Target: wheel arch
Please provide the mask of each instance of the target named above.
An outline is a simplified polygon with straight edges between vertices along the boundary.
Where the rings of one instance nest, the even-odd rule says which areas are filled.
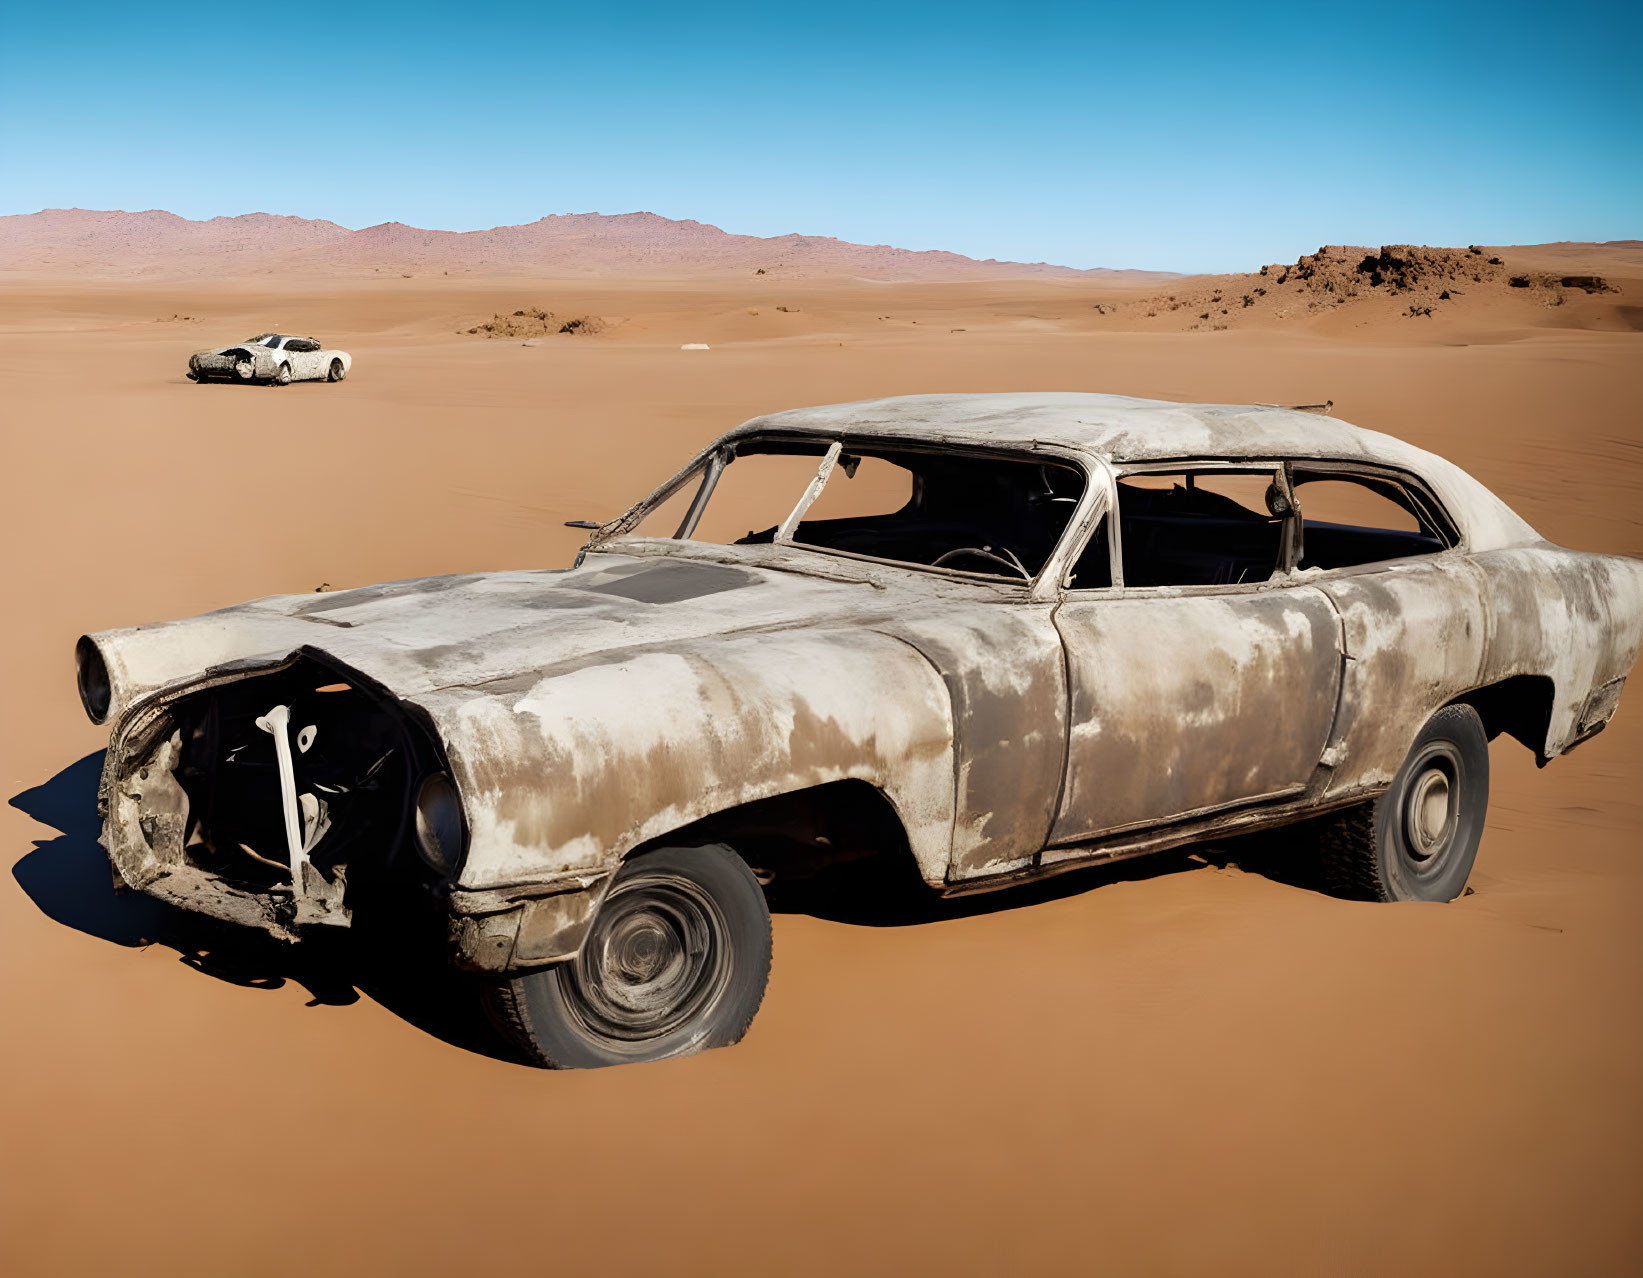
[[[1468,704],[1478,713],[1490,742],[1502,735],[1508,735],[1533,752],[1542,765],[1549,760],[1548,748],[1556,699],[1556,684],[1550,676],[1519,674],[1477,688],[1453,699],[1448,704]]]
[[[926,882],[943,882],[950,857],[954,814],[953,713],[946,687],[919,655],[900,641],[870,632],[840,629],[821,634],[778,631],[661,646],[614,661],[591,661],[534,683],[525,696],[457,687],[417,697],[439,726],[472,832],[461,886],[476,889],[607,869],[635,852],[705,825],[745,824],[767,812],[755,804],[797,805],[792,793],[820,791],[850,807],[883,803],[893,810]],[[855,802],[861,791],[824,789],[850,780],[881,797]]]
[[[781,791],[735,804],[637,844],[623,855],[624,862],[663,847],[717,841],[730,846],[754,871],[761,881],[808,878],[835,866],[874,859],[916,870],[924,877],[905,822],[892,796],[875,783],[859,778],[844,778]]]

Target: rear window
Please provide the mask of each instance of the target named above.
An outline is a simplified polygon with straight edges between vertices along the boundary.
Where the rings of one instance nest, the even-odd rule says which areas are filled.
[[[1340,568],[1436,553],[1452,544],[1452,536],[1428,501],[1393,478],[1326,471],[1310,471],[1298,465],[1293,468],[1291,481],[1303,523],[1300,568]]]

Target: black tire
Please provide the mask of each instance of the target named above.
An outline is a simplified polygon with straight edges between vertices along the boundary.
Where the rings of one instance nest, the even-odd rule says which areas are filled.
[[[273,385],[284,386],[290,385],[292,379],[291,370],[289,364],[281,363],[276,370],[273,381]]]
[[[327,375],[327,381],[334,383],[344,380],[348,372],[340,359],[333,359],[329,367]]]
[[[576,960],[489,983],[485,988],[486,1009],[497,1029],[528,1061],[547,1068],[590,1068],[679,1057],[741,1041],[762,1001],[771,963],[771,919],[762,890],[744,861],[724,844],[657,849],[628,861],[617,873]]]
[[[1376,799],[1345,809],[1320,821],[1316,837],[1324,886],[1331,894],[1349,899],[1383,901],[1451,901],[1463,893],[1481,839],[1488,801],[1489,765],[1486,731],[1473,707],[1453,704],[1437,712],[1423,728],[1387,792]]]

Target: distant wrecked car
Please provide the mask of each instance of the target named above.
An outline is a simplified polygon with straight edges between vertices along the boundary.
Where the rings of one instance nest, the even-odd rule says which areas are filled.
[[[199,384],[218,379],[286,385],[294,381],[317,380],[339,382],[345,379],[351,367],[351,356],[346,352],[326,348],[314,338],[272,334],[263,334],[236,345],[197,352],[189,359],[189,376]]]
[[[1298,411],[1050,393],[913,397],[775,413],[732,430],[624,516],[596,527],[573,569],[476,573],[272,598],[186,620],[89,635],[78,641],[78,688],[91,719],[113,724],[101,789],[105,847],[124,882],[181,906],[292,938],[375,912],[413,928],[426,901],[504,1034],[541,1065],[590,1066],[679,1055],[739,1040],[762,1001],[772,948],[764,885],[819,874],[872,855],[909,865],[935,893],[966,894],[1202,839],[1291,824],[1336,892],[1364,899],[1446,901],[1462,893],[1484,827],[1491,738],[1506,732],[1546,762],[1593,736],[1610,720],[1643,636],[1643,562],[1556,548],[1454,464],[1392,438]]]

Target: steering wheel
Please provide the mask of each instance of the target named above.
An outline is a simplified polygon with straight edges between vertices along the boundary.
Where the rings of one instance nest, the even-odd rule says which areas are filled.
[[[996,547],[984,546],[982,547],[959,547],[944,553],[933,562],[932,566],[942,566],[955,557],[969,556],[984,559],[1018,574],[1024,580],[1031,580],[1031,574],[1027,571],[1013,551],[1003,546]]]

